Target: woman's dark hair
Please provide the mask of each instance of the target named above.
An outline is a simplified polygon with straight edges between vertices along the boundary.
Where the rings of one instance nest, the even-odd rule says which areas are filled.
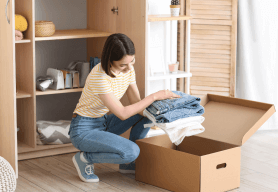
[[[111,66],[113,63],[113,61],[118,61],[122,59],[125,55],[135,55],[135,49],[134,44],[130,38],[125,35],[120,33],[116,33],[109,36],[106,41],[104,46],[101,58],[101,65],[106,74],[112,77],[116,77],[111,73]]]

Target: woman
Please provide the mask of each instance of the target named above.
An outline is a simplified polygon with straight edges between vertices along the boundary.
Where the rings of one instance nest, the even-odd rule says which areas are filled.
[[[150,95],[141,100],[138,88],[136,84],[134,67],[135,61],[135,50],[133,42],[125,34],[113,34],[106,39],[100,63],[94,67],[88,76],[82,93],[73,115],[69,132],[72,143],[80,151],[72,158],[81,180],[85,182],[99,182],[98,176],[94,174],[94,163],[108,163],[119,164],[119,170],[123,173],[135,173],[135,159],[138,157],[140,150],[135,140],[144,138],[148,132],[150,128],[144,128],[144,124],[150,123],[149,119],[143,116],[143,110],[156,100],[161,100],[179,96],[168,90],[163,90]],[[123,106],[119,100],[126,93],[130,102],[130,106]],[[119,136],[130,128],[132,127],[130,134],[129,140]],[[109,111],[113,113],[109,115],[105,114]]]

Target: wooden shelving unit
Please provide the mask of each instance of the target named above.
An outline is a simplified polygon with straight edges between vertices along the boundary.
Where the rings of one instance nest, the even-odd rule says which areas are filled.
[[[167,21],[178,21],[183,20],[187,21],[186,24],[186,62],[185,71],[178,71],[175,75],[174,73],[170,73],[166,71],[166,74],[162,73],[150,73],[150,67],[151,63],[147,63],[146,70],[146,90],[145,94],[146,96],[150,94],[151,90],[150,89],[150,82],[156,80],[176,79],[179,78],[187,78],[186,85],[186,89],[185,91],[188,95],[190,91],[190,77],[192,77],[192,73],[190,73],[190,34],[191,22],[192,16],[185,15],[173,16],[166,14],[161,14],[159,15],[148,15],[148,39],[151,39],[150,33],[151,29],[150,30],[151,26],[150,23],[152,22]],[[149,44],[148,45],[148,49],[150,50],[151,48]],[[170,41],[173,41],[170,37]],[[169,87],[169,82],[167,86]],[[182,37],[180,34],[180,38]]]
[[[94,30],[86,29],[74,29],[70,30],[56,30],[54,35],[53,35],[49,37],[35,37],[35,41],[45,41],[54,40],[71,39],[85,38],[100,37],[107,37],[112,34],[107,32],[102,32]]]
[[[56,94],[69,93],[78,92],[82,92],[83,88],[75,88],[73,89],[69,89],[57,90],[53,90],[49,89],[45,91],[42,91],[36,90],[36,95],[45,95]]]
[[[164,15],[148,16],[146,10],[147,1],[137,1],[123,0],[116,2],[119,9],[119,14],[114,14],[110,11],[116,3],[113,0],[108,2],[96,0],[88,0],[86,5],[87,7],[87,22],[86,29],[57,30],[53,36],[47,37],[35,37],[35,28],[33,25],[36,19],[35,0],[11,0],[7,5],[7,1],[0,1],[1,7],[7,7],[8,16],[0,18],[2,32],[0,38],[1,60],[3,67],[0,71],[0,81],[3,82],[0,87],[1,98],[0,103],[2,113],[6,116],[0,116],[0,139],[5,145],[0,146],[1,156],[5,158],[11,165],[14,169],[18,178],[18,160],[68,153],[78,151],[72,144],[60,145],[37,145],[36,139],[36,122],[38,117],[37,110],[39,106],[37,102],[39,96],[45,95],[81,92],[83,88],[58,90],[48,90],[44,92],[36,90],[36,80],[37,70],[40,69],[39,63],[36,63],[36,54],[44,54],[36,50],[36,42],[43,41],[56,41],[70,39],[86,38],[86,53],[88,60],[91,56],[100,57],[106,38],[113,33],[122,33],[131,38],[136,46],[136,64],[134,67],[138,78],[144,77],[137,84],[142,98],[144,98],[146,91],[146,82],[148,78],[145,73],[147,69],[145,64],[148,59],[147,48],[147,22],[171,20],[185,20],[191,18],[186,16],[176,17],[171,17]],[[15,31],[14,14],[23,14],[30,24],[24,35],[25,39],[15,42],[12,31]],[[154,76],[154,78],[164,79],[175,77],[170,75],[162,76]],[[176,78],[190,75],[180,72]],[[130,135],[121,135],[127,138]],[[38,100],[44,100],[41,96]],[[17,133],[17,127],[21,128]],[[57,106],[47,106],[55,108]],[[18,93],[15,92],[17,87]]]

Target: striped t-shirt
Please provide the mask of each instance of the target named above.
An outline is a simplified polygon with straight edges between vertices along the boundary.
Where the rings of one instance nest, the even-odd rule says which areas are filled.
[[[93,68],[88,76],[80,98],[78,103],[74,111],[76,113],[82,116],[89,117],[98,118],[96,117],[101,117],[106,114],[109,110],[103,103],[100,98],[98,94],[105,94],[113,92],[116,97],[120,100],[125,93],[130,83],[131,84],[136,83],[135,76],[134,68],[128,72],[124,73],[120,72],[117,76],[113,71],[112,73],[117,77],[113,78],[106,74],[102,68],[100,63]]]

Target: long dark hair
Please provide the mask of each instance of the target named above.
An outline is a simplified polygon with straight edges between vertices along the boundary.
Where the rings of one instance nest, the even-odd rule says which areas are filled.
[[[122,59],[125,55],[135,55],[135,49],[134,44],[130,38],[125,35],[120,33],[116,33],[109,36],[106,41],[104,46],[101,58],[101,65],[106,74],[112,77],[116,77],[111,73],[111,66],[113,63],[113,61],[118,61]]]

